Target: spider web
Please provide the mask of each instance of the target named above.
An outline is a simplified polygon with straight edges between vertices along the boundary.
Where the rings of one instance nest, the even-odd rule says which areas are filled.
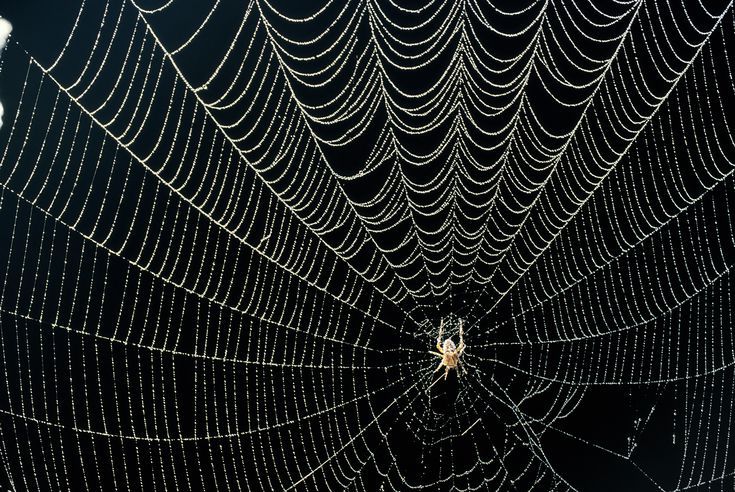
[[[653,1],[425,2],[354,0],[343,2],[162,2],[84,0],[75,5],[5,13],[16,25],[0,65],[5,124],[0,132],[0,202],[2,277],[0,296],[0,480],[12,489],[463,490],[731,490],[735,476],[735,345],[731,267],[735,264],[735,142],[733,138],[735,18],[731,2]],[[435,383],[437,358],[431,354],[442,318],[456,343],[459,320],[465,323],[464,373]]]

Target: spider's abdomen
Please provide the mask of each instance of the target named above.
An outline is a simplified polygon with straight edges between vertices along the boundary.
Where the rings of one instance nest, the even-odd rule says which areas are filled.
[[[456,350],[456,346],[452,340],[448,338],[444,340],[443,344],[443,348],[444,352],[453,352]]]

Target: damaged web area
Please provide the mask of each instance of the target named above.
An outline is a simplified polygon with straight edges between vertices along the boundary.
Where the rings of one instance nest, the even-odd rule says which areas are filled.
[[[2,5],[15,30],[0,62],[0,98],[5,106],[0,150],[0,486],[16,490],[172,489],[177,490],[732,490],[735,474],[735,332],[732,268],[735,264],[734,16],[731,2],[653,1],[425,2],[354,0],[345,2],[79,1],[32,10]],[[456,345],[462,319],[466,347],[460,358],[464,371],[437,372],[436,344],[441,321]]]

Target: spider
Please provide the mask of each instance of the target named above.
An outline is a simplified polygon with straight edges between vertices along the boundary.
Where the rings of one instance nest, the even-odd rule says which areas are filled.
[[[437,338],[436,348],[438,352],[430,350],[429,353],[436,355],[442,359],[438,366],[434,372],[438,372],[443,367],[445,368],[444,379],[446,379],[451,368],[457,370],[461,365],[460,357],[467,345],[463,342],[463,320],[459,321],[459,337],[460,341],[459,346],[455,346],[454,342],[449,338],[445,339],[442,344],[442,338],[444,322],[445,321],[441,320],[439,334]],[[462,371],[466,372],[463,366]]]

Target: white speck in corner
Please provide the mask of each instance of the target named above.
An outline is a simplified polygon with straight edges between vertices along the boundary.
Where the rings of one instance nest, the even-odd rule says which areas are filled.
[[[3,50],[12,31],[12,24],[4,18],[0,18],[0,50]],[[2,120],[4,113],[4,109],[0,101],[0,128],[2,128],[3,121]],[[0,51],[0,55],[2,54]]]
[[[4,48],[9,36],[12,31],[12,24],[7,20],[3,18],[0,18],[0,49]]]

